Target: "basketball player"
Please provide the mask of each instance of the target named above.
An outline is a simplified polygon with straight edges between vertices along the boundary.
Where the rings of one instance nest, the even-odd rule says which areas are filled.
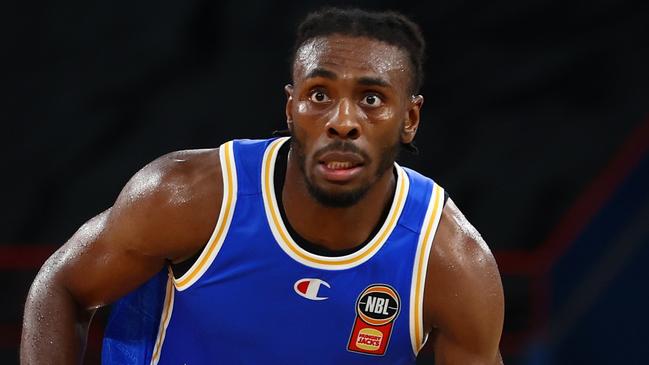
[[[112,207],[87,222],[44,265],[33,284],[26,305],[21,348],[22,364],[75,364],[82,356],[87,328],[94,309],[116,301],[105,336],[102,361],[108,364],[413,364],[421,347],[430,340],[437,364],[501,364],[498,346],[503,322],[503,294],[498,268],[485,242],[440,187],[431,180],[394,162],[400,147],[410,148],[420,122],[423,40],[418,27],[400,14],[331,9],[309,15],[299,27],[293,62],[293,83],[286,86],[286,115],[290,138],[229,141],[216,149],[175,152],[159,158],[142,169],[128,182]]]

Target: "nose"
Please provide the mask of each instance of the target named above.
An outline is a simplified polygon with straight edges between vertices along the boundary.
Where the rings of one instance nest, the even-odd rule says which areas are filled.
[[[334,113],[327,123],[326,126],[328,137],[333,138],[337,137],[343,139],[357,139],[360,135],[360,128],[354,108],[354,104],[347,99],[344,98],[340,100],[339,104]]]

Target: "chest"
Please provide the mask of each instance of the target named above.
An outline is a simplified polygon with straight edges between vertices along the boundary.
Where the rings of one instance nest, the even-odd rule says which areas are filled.
[[[380,249],[360,264],[345,269],[320,268],[307,265],[291,256],[276,240],[271,228],[264,220],[253,218],[256,214],[241,214],[235,217],[217,257],[200,279],[186,290],[175,292],[173,314],[167,332],[166,348],[171,348],[177,333],[184,333],[178,343],[187,344],[187,332],[201,334],[191,342],[199,343],[208,337],[212,348],[219,347],[219,353],[224,354],[231,348],[251,348],[256,353],[269,353],[281,348],[295,346],[298,358],[327,349],[327,355],[321,354],[332,361],[350,361],[349,356],[361,360],[380,356],[384,359],[413,358],[410,340],[410,297],[412,270],[417,238],[415,234],[397,227],[385,241]],[[254,207],[249,207],[251,213],[255,211]]]

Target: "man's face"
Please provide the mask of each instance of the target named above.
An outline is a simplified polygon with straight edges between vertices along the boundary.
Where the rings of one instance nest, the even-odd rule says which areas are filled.
[[[313,39],[303,44],[295,56],[293,76],[294,84],[286,87],[288,98],[286,109],[288,124],[292,135],[291,158],[295,160],[304,176],[309,191],[316,200],[325,205],[343,207],[355,204],[392,166],[402,143],[410,143],[414,137],[419,121],[419,111],[423,101],[423,97],[410,95],[411,68],[405,51],[383,42],[362,37],[332,35]]]

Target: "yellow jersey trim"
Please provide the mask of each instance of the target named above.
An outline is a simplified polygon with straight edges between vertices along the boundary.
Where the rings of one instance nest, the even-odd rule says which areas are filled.
[[[443,209],[444,202],[444,195],[443,190],[439,185],[435,184],[433,188],[425,217],[423,222],[418,244],[417,251],[415,256],[412,281],[410,293],[410,330],[413,352],[416,356],[426,342],[427,336],[425,336],[423,328],[423,306],[425,285],[427,268],[431,249],[435,234],[437,230]]]
[[[162,346],[164,342],[166,332],[171,316],[173,309],[175,293],[173,287],[172,281],[173,275],[171,271],[169,273],[169,278],[167,282],[165,299],[160,322],[157,336],[150,364],[153,365],[157,365],[160,357]]]
[[[226,236],[233,217],[237,194],[237,186],[236,167],[234,157],[233,142],[229,141],[220,146],[219,153],[223,182],[223,194],[220,213],[216,225],[208,242],[199,257],[189,270],[179,278],[174,280],[174,284],[177,290],[182,291],[188,288],[200,278],[210,266],[221,248]]]

